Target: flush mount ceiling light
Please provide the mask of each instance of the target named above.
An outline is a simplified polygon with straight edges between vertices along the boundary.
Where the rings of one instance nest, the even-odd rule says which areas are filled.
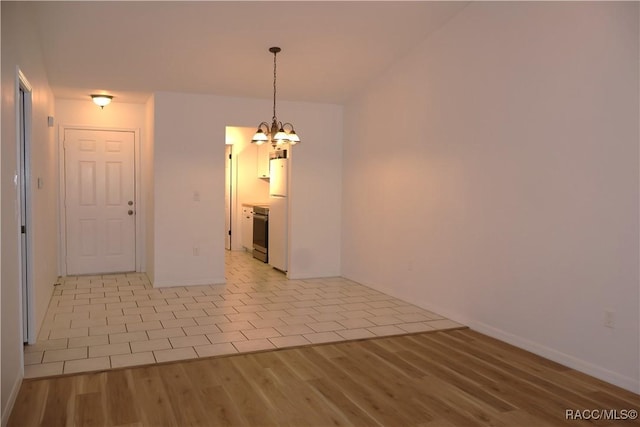
[[[107,95],[103,95],[94,94],[90,95],[94,103],[99,106],[103,109],[106,105],[110,104],[110,103],[113,98],[113,96]]]
[[[267,122],[261,122],[251,142],[260,145],[268,141],[274,146],[286,144],[294,145],[300,141],[300,139],[296,133],[292,124],[290,123],[283,123],[279,121],[276,116],[276,82],[277,78],[276,67],[276,55],[281,51],[281,47],[272,47],[268,49],[274,56],[274,68],[273,91],[273,115],[270,128]]]

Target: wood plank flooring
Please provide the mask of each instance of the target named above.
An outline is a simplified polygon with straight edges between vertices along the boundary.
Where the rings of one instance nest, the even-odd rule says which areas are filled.
[[[639,420],[566,420],[566,410],[619,410],[640,410],[640,396],[467,329],[451,330],[203,359],[149,366],[24,381],[9,421],[8,426],[394,426],[560,426],[564,425],[639,426]]]

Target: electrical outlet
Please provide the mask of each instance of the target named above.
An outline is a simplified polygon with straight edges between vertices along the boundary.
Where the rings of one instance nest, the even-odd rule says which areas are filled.
[[[605,310],[603,323],[605,327],[611,328],[615,328],[615,313],[611,310]]]

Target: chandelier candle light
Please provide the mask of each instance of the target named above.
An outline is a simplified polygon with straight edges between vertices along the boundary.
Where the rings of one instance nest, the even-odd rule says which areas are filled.
[[[273,91],[273,113],[272,122],[270,128],[267,122],[261,122],[251,142],[260,145],[269,141],[272,145],[274,147],[288,143],[292,146],[301,141],[296,133],[292,124],[290,123],[283,123],[279,121],[276,116],[276,55],[281,51],[281,47],[272,47],[268,49],[274,56],[274,68]]]

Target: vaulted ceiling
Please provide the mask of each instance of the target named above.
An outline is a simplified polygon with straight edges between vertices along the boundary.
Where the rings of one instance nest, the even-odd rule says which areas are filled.
[[[280,46],[283,50],[278,56],[278,99],[341,104],[368,85],[377,76],[439,28],[465,6],[467,2],[391,1],[357,1],[349,2],[327,1],[287,1],[281,2],[223,1],[57,2],[31,2],[40,35],[50,85],[58,98],[86,99],[90,93],[105,91],[115,95],[122,102],[144,102],[154,91],[172,91],[246,97],[271,98],[273,87],[273,55],[267,51],[270,46]]]

